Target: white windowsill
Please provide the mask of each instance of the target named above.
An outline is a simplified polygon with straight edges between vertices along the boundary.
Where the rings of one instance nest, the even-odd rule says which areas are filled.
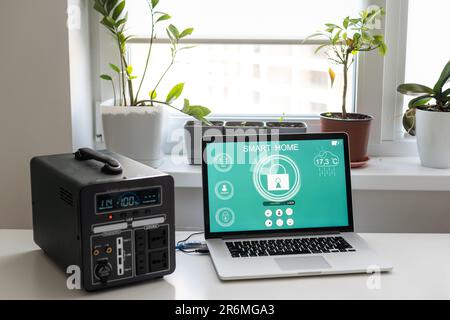
[[[433,169],[422,167],[417,157],[375,157],[370,160],[368,165],[364,168],[352,170],[352,188],[355,190],[393,190],[416,191],[450,191],[450,170]],[[164,159],[164,164],[158,169],[172,175],[175,180],[175,186],[181,188],[202,188],[202,183],[201,166],[193,166],[188,164],[186,157],[174,156],[172,157],[167,155]]]

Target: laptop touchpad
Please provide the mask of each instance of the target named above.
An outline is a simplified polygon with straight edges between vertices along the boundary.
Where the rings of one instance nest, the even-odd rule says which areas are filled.
[[[274,259],[280,268],[280,269],[284,271],[301,270],[324,269],[331,268],[331,266],[323,257],[319,256],[311,256],[309,257],[296,257],[276,258]]]

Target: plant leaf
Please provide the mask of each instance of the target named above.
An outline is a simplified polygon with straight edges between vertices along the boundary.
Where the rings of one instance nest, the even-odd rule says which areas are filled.
[[[397,90],[398,92],[406,95],[415,96],[425,94],[432,94],[434,93],[433,89],[423,85],[411,83],[406,83],[408,84],[403,84],[398,86]]]
[[[108,13],[104,7],[103,7],[99,1],[96,1],[94,5],[94,9],[102,15],[107,17]]]
[[[188,115],[189,115],[202,122],[208,125],[210,125],[210,122],[206,119],[205,119],[211,112],[209,108],[203,106],[197,105],[192,105],[194,106],[189,106],[188,110],[189,111],[184,113]]]
[[[320,45],[319,48],[318,46],[314,52],[314,54],[316,54],[321,50],[326,47],[330,45],[328,44],[322,44],[324,45]]]
[[[113,80],[111,76],[104,74],[103,74],[99,77],[102,79],[107,81],[111,81]]]
[[[112,17],[115,20],[117,20],[122,13],[125,7],[125,1],[121,1],[114,10]]]
[[[168,30],[171,32],[175,39],[179,39],[180,38],[180,34],[178,29],[173,25],[172,24],[168,26]]]
[[[178,51],[190,49],[197,47],[195,46],[184,46],[186,47],[179,48]]]
[[[420,96],[413,99],[409,102],[408,107],[410,109],[420,107],[425,105],[434,97],[430,95],[426,95],[424,96]]]
[[[179,36],[180,39],[192,34],[192,33],[194,29],[192,28],[188,28],[184,30],[184,32],[183,30]]]
[[[115,28],[121,28],[119,27],[127,22],[127,18],[123,18],[116,22],[115,26],[117,27]]]
[[[156,23],[167,20],[171,19],[171,16],[169,14],[165,14],[161,16],[156,20]]]
[[[172,44],[174,43],[175,39],[171,32],[170,32],[168,28],[167,27],[166,32],[167,34],[169,39]]]
[[[157,98],[157,92],[155,90],[151,90],[149,93],[149,96],[152,100]]]
[[[450,88],[446,90],[442,93],[442,95],[444,98],[448,96],[450,96]]]
[[[380,43],[380,44],[378,48],[379,53],[381,56],[385,56],[387,52],[387,45],[384,42]]]
[[[341,34],[341,30],[340,30],[337,32],[336,33],[332,39],[332,41],[331,41],[334,46],[339,40]]]
[[[378,35],[374,35],[373,37],[375,41],[379,43],[383,41],[384,40],[384,36],[382,35],[376,34]]]
[[[190,106],[190,101],[188,99],[184,99],[184,105],[182,110],[180,111],[186,114],[189,114]]]
[[[107,16],[101,20],[101,24],[102,24],[108,28],[112,32],[114,32],[115,24],[111,17]]]
[[[126,71],[129,76],[131,76],[133,72],[133,68],[130,64],[128,67],[127,65]]]
[[[108,16],[116,6],[118,2],[118,0],[108,0],[106,3],[106,9],[108,13]]]
[[[151,2],[152,8],[154,8],[158,5],[159,1],[160,0],[152,0]]]
[[[117,73],[120,74],[121,72],[120,68],[114,64],[110,63],[109,64],[110,68]]]
[[[440,95],[444,86],[450,79],[450,61],[449,61],[444,68],[442,72],[438,81],[434,87],[434,92],[436,95]]]
[[[403,116],[402,122],[403,126],[407,133],[413,136],[415,136],[415,119],[416,109],[414,108],[406,111]]]
[[[336,75],[334,71],[330,68],[329,68],[328,72],[330,77],[331,83],[331,87],[333,87],[335,80]]]
[[[320,36],[324,37],[325,35],[324,33],[320,32],[318,33],[316,33],[309,36],[304,39],[301,43],[303,44],[309,40],[313,38],[319,37]]]
[[[335,24],[331,23],[326,23],[325,26],[327,26],[328,28],[337,29],[335,28],[339,29],[343,29],[341,27]]]
[[[345,29],[347,29],[350,22],[350,17],[346,17],[344,20],[343,25]]]
[[[167,96],[166,101],[169,104],[180,97],[183,91],[184,87],[184,83],[179,83],[173,87]]]

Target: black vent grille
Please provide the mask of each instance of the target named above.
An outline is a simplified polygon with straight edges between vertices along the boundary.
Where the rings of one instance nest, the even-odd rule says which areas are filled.
[[[66,203],[70,206],[73,207],[73,194],[69,191],[62,187],[60,187],[59,191],[59,195],[60,199]]]

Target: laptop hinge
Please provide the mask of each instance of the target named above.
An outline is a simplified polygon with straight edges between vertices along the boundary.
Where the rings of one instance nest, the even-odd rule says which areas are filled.
[[[267,234],[258,234],[244,235],[246,234],[238,235],[230,235],[222,236],[221,239],[226,240],[240,238],[238,239],[247,238],[272,238],[287,237],[291,237],[296,236],[294,237],[310,236],[331,235],[336,235],[342,233],[339,231],[317,231],[315,232],[303,232],[289,233]]]

